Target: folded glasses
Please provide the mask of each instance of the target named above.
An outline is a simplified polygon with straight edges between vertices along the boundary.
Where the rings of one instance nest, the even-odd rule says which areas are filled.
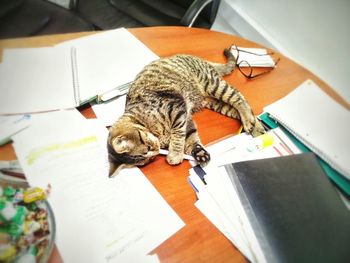
[[[239,48],[235,45],[231,45],[231,51],[234,55],[236,60],[236,65],[238,69],[246,78],[251,79],[264,75],[272,71],[276,66],[280,60],[278,57],[275,61],[269,56],[274,54],[274,52],[258,53],[254,52],[244,49]],[[265,70],[262,72],[254,73],[254,65],[252,66],[248,61],[244,59],[240,60],[240,53],[243,53],[241,52],[251,55],[251,57],[254,56],[262,57],[262,56],[266,57],[265,62],[269,60],[273,63],[259,65],[259,67],[263,67]],[[257,71],[256,69],[255,72]]]

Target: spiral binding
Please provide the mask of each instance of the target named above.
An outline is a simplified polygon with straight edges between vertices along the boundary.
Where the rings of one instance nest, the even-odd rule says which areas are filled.
[[[78,75],[78,69],[77,58],[76,49],[75,47],[71,47],[71,59],[73,82],[74,99],[77,107],[78,106],[79,106],[81,101],[80,98],[80,91]]]
[[[339,165],[332,160],[332,158],[327,155],[328,154],[323,152],[317,147],[311,143],[307,140],[301,135],[295,132],[295,130],[293,129],[275,113],[273,113],[273,116],[270,112],[270,117],[274,119],[290,132],[294,136],[305,145],[313,152],[317,155],[332,167],[336,170],[343,175],[347,177],[349,176],[345,170]]]

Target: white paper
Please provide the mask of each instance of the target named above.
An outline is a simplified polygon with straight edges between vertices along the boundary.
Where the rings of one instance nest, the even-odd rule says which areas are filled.
[[[15,114],[36,112],[53,110],[71,108],[77,106],[74,99],[74,94],[72,74],[70,48],[60,47],[62,48],[37,48],[16,49],[5,51],[6,56],[4,60],[0,65],[0,83],[1,95],[0,114]]]
[[[191,182],[196,188],[198,191],[197,195],[199,200],[195,204],[201,211],[205,215],[211,220],[220,231],[239,249],[240,249],[247,258],[252,259],[251,251],[249,250],[248,243],[240,228],[240,224],[238,216],[235,212],[230,200],[228,199],[223,190],[224,186],[221,184],[217,168],[213,168],[207,173],[206,178],[208,178],[209,174],[216,177],[216,183],[212,181],[205,186],[196,174],[192,171],[189,178]]]
[[[218,170],[227,194],[230,195],[230,199],[233,205],[236,214],[239,218],[241,225],[241,231],[243,232],[246,239],[249,243],[249,247],[253,257],[251,260],[253,263],[257,262],[262,263],[266,263],[266,260],[260,245],[254,232],[250,224],[246,213],[240,202],[240,198],[237,192],[236,187],[229,177],[224,167],[222,165]]]
[[[114,124],[124,113],[125,107],[126,95],[123,95],[111,101],[99,104],[92,105],[92,108],[96,116],[104,125],[105,126],[110,126]]]
[[[4,144],[10,141],[11,140],[11,136],[15,134],[28,127],[30,124],[31,115],[27,114],[27,115],[4,116],[0,116],[0,145]]]
[[[14,146],[16,153],[30,185],[44,187],[51,183],[52,190],[48,200],[51,205],[55,215],[57,230],[57,237],[56,244],[65,262],[130,262],[130,258],[140,259],[185,225],[182,221],[164,200],[138,168],[122,170],[120,174],[112,179],[108,177],[107,151],[104,143],[107,136],[107,129],[103,126],[91,128],[91,121],[87,121],[78,111],[64,111],[53,114],[44,121],[39,120],[28,128],[14,137]]]
[[[18,115],[0,116],[0,145],[6,143],[10,141],[14,135],[29,127],[32,123],[37,121],[38,120],[45,120],[53,116],[56,116],[57,112],[58,111],[49,111],[51,112],[39,113],[32,114]],[[89,121],[92,121],[97,119],[89,119]],[[76,111],[75,109],[71,109],[69,110]]]

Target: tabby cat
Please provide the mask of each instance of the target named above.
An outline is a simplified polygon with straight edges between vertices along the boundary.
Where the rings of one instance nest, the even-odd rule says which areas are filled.
[[[232,72],[236,65],[236,61],[229,49],[225,49],[224,54],[227,59],[227,64],[212,63],[190,55],[177,55],[157,60],[146,66],[136,77],[129,90],[127,95],[125,112],[110,129],[107,145],[110,165],[110,176],[116,175],[123,167],[141,166],[149,162],[158,154],[160,148],[168,148],[169,152],[165,160],[171,165],[176,165],[182,162],[184,153],[191,154],[200,165],[204,166],[209,162],[210,156],[201,143],[197,131],[196,126],[192,119],[192,114],[199,111],[203,106],[235,119],[240,119],[245,130],[255,136],[264,133],[264,128],[254,115],[251,108],[240,92],[225,81],[221,77]]]

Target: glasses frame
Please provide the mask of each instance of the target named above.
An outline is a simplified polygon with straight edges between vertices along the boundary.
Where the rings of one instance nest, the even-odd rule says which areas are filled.
[[[280,58],[276,58],[278,59],[274,61],[274,63],[273,67],[269,67],[269,70],[267,70],[263,72],[258,73],[254,75],[253,74],[253,66],[251,66],[249,62],[245,60],[243,60],[238,63],[237,63],[239,59],[239,53],[242,52],[247,53],[258,56],[263,56],[272,55],[275,53],[273,52],[268,52],[265,54],[260,54],[253,52],[245,50],[239,49],[236,45],[232,45],[230,49],[231,51],[232,49],[237,51],[236,64],[236,65],[238,69],[241,73],[243,75],[248,79],[252,79],[266,74],[270,72],[275,69],[276,66],[280,60]],[[241,67],[244,68],[241,65],[242,62],[246,63],[248,66],[249,70],[249,74],[248,74],[241,69]]]

